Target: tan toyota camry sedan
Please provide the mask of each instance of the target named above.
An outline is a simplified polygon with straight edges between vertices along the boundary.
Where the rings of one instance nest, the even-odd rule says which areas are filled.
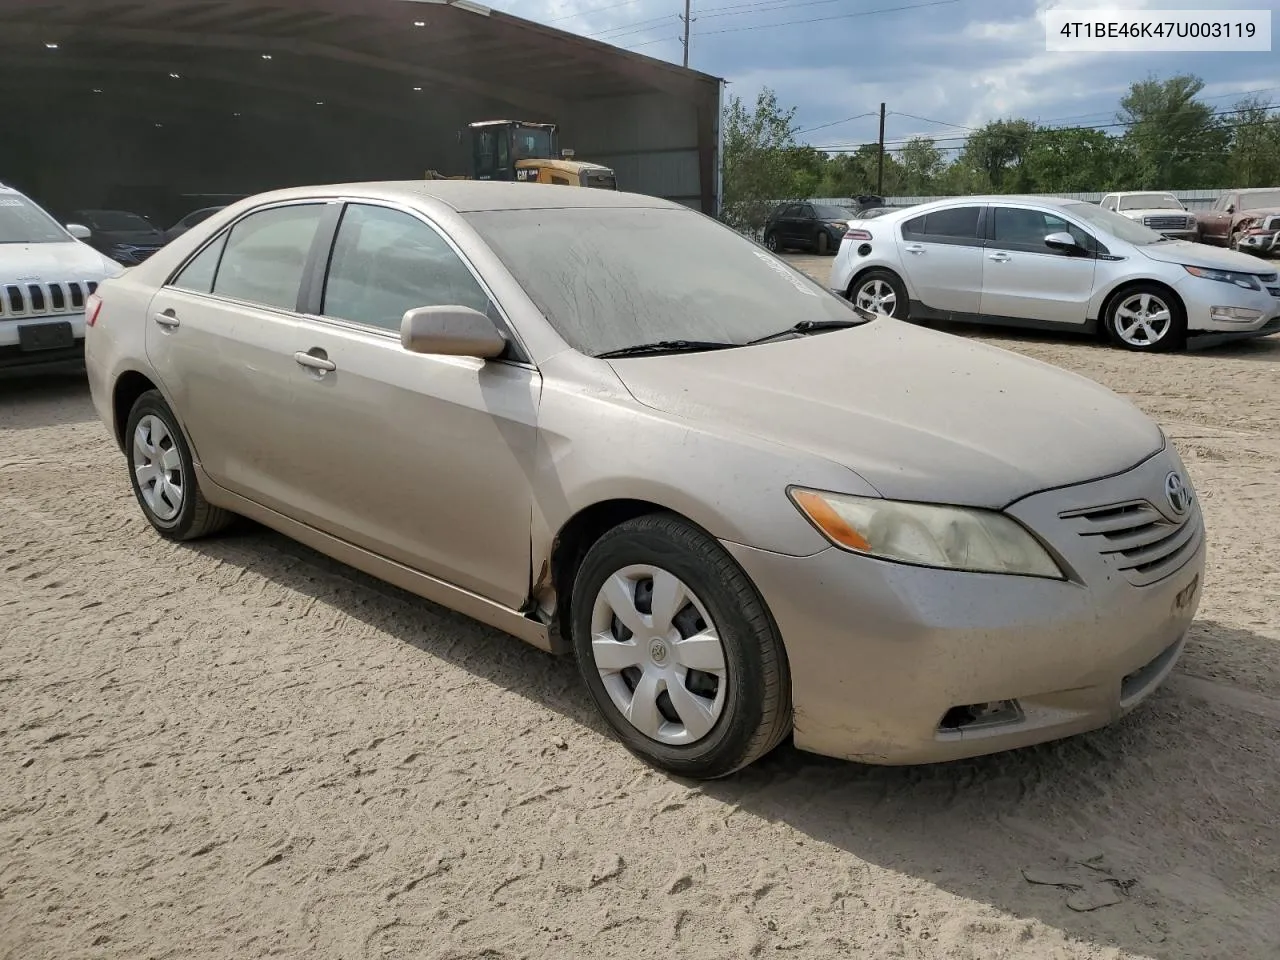
[[[99,290],[88,306],[87,361],[95,406],[122,449],[138,504],[158,533],[179,542],[212,533],[242,514],[345,562],[549,651],[574,653],[590,696],[624,744],[661,768],[690,777],[725,776],[791,736],[800,749],[872,763],[925,763],[1027,745],[1100,727],[1132,709],[1171,672],[1198,604],[1205,556],[1201,514],[1181,461],[1159,428],[1127,402],[1089,380],[1008,352],[857,311],[763,249],[701,214],[648,196],[547,186],[436,181],[328,186],[261,194],[227,208]]]

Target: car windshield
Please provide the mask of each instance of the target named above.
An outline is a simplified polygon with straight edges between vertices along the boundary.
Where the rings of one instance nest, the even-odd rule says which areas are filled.
[[[1244,194],[1240,195],[1240,210],[1255,210],[1276,207],[1280,207],[1280,190],[1270,190],[1258,193]]]
[[[65,230],[51,217],[30,200],[18,194],[0,192],[0,243],[14,244],[70,242],[71,238]]]
[[[1159,209],[1182,210],[1183,206],[1177,199],[1169,195],[1161,194],[1139,194],[1120,198],[1119,209],[1124,210],[1149,209]]]
[[[827,205],[815,205],[816,214],[819,219],[828,220],[846,220],[854,217],[853,212],[842,207]]]
[[[142,217],[131,212],[107,210],[91,210],[82,212],[82,216],[89,221],[88,226],[105,231],[148,231],[153,229],[152,224]]]
[[[1116,213],[1085,202],[1072,202],[1062,206],[1063,211],[1080,219],[1103,232],[1128,243],[1140,246],[1160,242],[1165,239],[1161,234],[1146,227],[1140,223]]]
[[[694,211],[653,208],[572,208],[481,212],[468,215],[469,221],[498,255],[564,340],[579,352],[595,355],[640,344],[677,340],[741,344],[788,329],[800,321],[860,321],[850,305],[739,234]]]

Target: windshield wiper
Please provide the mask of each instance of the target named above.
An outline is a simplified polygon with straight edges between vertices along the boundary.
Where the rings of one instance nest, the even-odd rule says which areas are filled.
[[[747,345],[754,345],[794,335],[804,335],[854,327],[863,325],[867,321],[861,320],[825,320],[817,321],[803,320],[784,330],[748,341]]]
[[[594,356],[604,359],[643,355],[648,354],[696,352],[732,348],[740,345],[735,343],[715,341],[679,340],[663,340],[639,344],[600,353]]]

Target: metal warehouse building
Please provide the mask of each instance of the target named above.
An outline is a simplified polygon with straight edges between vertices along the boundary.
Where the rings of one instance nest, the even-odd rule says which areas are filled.
[[[559,123],[561,145],[616,170],[619,189],[666,197],[713,214],[718,208],[722,80],[488,9],[469,0],[0,0],[0,178],[59,212],[84,207],[122,207],[167,220],[222,199],[286,185],[354,180],[422,178],[428,169],[461,176],[471,169],[465,124],[489,118]]]

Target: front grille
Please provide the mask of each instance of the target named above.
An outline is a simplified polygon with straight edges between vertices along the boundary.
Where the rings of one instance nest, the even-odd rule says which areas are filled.
[[[1187,229],[1193,226],[1195,220],[1182,216],[1149,216],[1144,218],[1144,225],[1152,229],[1174,229],[1178,230]]]
[[[0,285],[0,318],[51,316],[80,313],[84,310],[85,298],[96,290],[97,282],[73,282],[60,283],[28,283]]]
[[[1065,512],[1060,515],[1133,585],[1144,586],[1157,582],[1180,569],[1195,552],[1204,536],[1199,510],[1194,502],[1186,517],[1172,521],[1146,500],[1134,500],[1122,503]]]

